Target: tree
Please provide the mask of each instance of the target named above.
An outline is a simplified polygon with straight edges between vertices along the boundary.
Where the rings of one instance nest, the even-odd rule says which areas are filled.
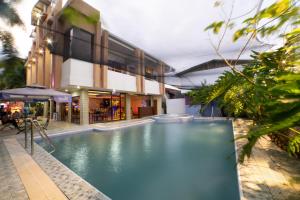
[[[2,46],[1,53],[0,68],[1,72],[0,77],[0,88],[2,89],[18,87],[21,87],[25,85],[25,70],[24,66],[25,62],[24,60],[18,57],[18,52],[14,46],[14,41],[13,37],[11,33],[7,31],[1,30],[0,33],[0,39]],[[24,25],[18,14],[12,4],[19,2],[18,0],[14,0],[8,1],[0,0],[0,18],[6,22],[10,26],[22,26]]]
[[[254,120],[254,125],[247,135],[239,137],[246,138],[248,142],[244,145],[239,158],[240,163],[244,161],[245,156],[249,157],[253,147],[260,137],[271,134],[283,135],[289,139],[288,150],[290,154],[295,154],[300,152],[300,132],[298,128],[300,124],[300,51],[299,47],[300,29],[299,1],[285,0],[280,0],[260,11],[261,2],[258,6],[258,12],[252,17],[245,19],[242,24],[235,32],[233,36],[233,41],[236,41],[242,37],[248,37],[237,58],[238,60],[252,40],[256,40],[259,35],[262,38],[271,35],[277,35],[284,40],[282,46],[274,50],[260,53],[255,51],[252,54],[253,61],[249,64],[245,65],[243,70],[238,70],[235,63],[228,62],[222,55],[219,50],[226,31],[235,27],[233,18],[229,15],[228,19],[210,24],[205,30],[211,30],[217,35],[223,30],[221,39],[217,45],[212,44],[218,55],[225,60],[231,71],[223,74],[206,94],[204,100],[207,104],[214,100],[218,100],[220,105],[226,110],[229,115],[237,117],[242,116],[246,116]],[[292,136],[285,135],[287,130],[293,133]]]

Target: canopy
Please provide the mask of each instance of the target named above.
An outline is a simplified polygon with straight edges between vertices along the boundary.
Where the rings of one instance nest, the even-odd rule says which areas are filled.
[[[51,98],[52,98],[57,102],[71,102],[71,98],[72,98],[71,94],[66,93],[54,90],[55,89],[48,89],[42,86],[27,86],[23,88],[8,89],[6,90],[0,90],[0,100],[11,100],[18,101],[16,100],[23,101],[34,101],[32,102],[39,101],[47,101]]]

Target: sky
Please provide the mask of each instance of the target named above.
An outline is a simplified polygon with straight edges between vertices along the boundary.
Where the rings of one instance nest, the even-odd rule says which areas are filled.
[[[144,50],[155,57],[162,60],[176,69],[177,72],[209,60],[219,58],[216,54],[211,43],[217,44],[218,40],[220,36],[214,35],[204,31],[205,27],[212,22],[224,19],[225,15],[229,15],[232,5],[234,5],[232,16],[238,17],[252,10],[249,14],[237,20],[240,22],[248,16],[252,16],[257,11],[253,8],[257,5],[259,0],[221,0],[224,9],[218,7],[214,7],[215,0],[115,0],[84,0],[88,3],[100,11],[101,24],[105,29],[136,46]],[[16,45],[21,57],[26,58],[32,42],[30,35],[34,27],[31,24],[31,9],[38,0],[23,0],[15,6],[25,24],[25,28],[14,27],[9,29],[15,37]],[[238,53],[246,39],[242,39],[236,43],[232,43],[232,37],[233,31],[229,31],[225,37],[220,50],[224,57],[233,59],[237,57]],[[249,53],[247,53],[241,58],[249,58]],[[4,23],[0,21],[0,27],[5,27]],[[266,0],[267,4],[274,1]],[[256,46],[255,42],[251,45]]]

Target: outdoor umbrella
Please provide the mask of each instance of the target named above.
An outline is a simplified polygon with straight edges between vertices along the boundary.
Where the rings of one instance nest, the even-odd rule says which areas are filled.
[[[71,94],[66,93],[54,90],[55,89],[48,89],[42,86],[27,86],[23,88],[8,89],[4,90],[0,90],[0,100],[15,101],[35,102],[38,101],[47,101],[51,98],[55,99],[53,100],[60,103],[65,102],[71,102],[71,98],[72,98]]]

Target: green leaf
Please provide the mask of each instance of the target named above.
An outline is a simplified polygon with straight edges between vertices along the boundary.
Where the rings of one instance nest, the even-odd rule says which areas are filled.
[[[214,22],[208,26],[204,29],[206,31],[212,29],[214,34],[220,33],[219,32],[221,28],[224,23],[224,21],[220,21],[218,22]]]

